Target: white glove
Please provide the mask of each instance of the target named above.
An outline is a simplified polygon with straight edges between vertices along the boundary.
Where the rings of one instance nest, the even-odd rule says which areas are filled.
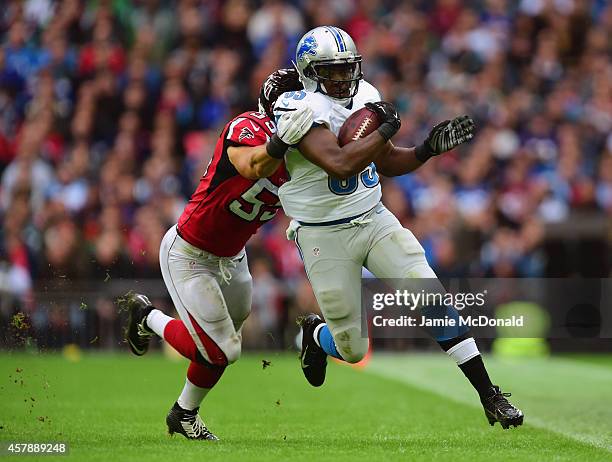
[[[298,144],[311,128],[313,121],[313,113],[311,107],[303,107],[301,108],[284,112],[279,119],[277,125],[277,136],[285,143],[290,146]]]

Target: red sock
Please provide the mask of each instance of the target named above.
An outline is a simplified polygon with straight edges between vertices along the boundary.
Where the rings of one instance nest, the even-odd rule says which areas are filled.
[[[182,320],[174,319],[169,321],[164,330],[164,339],[182,355],[192,361],[201,362],[202,356],[198,351],[198,349],[191,335]],[[227,365],[227,358],[220,348],[204,331],[195,321],[190,315],[191,321],[207,353],[207,360],[214,365],[224,367]]]
[[[205,366],[196,362],[192,361],[189,366],[187,373],[187,377],[190,382],[198,387],[210,389],[218,382],[226,367],[217,367],[213,368]]]
[[[182,321],[177,319],[169,321],[166,326],[163,333],[164,340],[170,344],[175,350],[188,359],[192,361],[197,361],[198,357],[198,349],[189,332]]]

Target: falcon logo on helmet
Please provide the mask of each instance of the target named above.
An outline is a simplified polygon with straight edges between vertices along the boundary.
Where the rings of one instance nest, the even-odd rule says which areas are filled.
[[[314,92],[318,91],[330,97],[337,99],[341,103],[347,103],[358,91],[359,82],[363,77],[361,70],[362,57],[358,52],[354,42],[348,33],[341,29],[331,26],[320,26],[306,33],[299,41],[296,48],[296,67],[305,90]]]

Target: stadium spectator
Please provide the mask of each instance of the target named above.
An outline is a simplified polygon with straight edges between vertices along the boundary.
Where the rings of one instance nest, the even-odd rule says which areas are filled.
[[[150,0],[118,1],[96,0],[7,0],[0,15],[0,205],[3,225],[0,242],[0,289],[26,304],[37,282],[62,276],[72,281],[133,277],[159,277],[157,254],[162,234],[175,219],[208,163],[220,127],[234,114],[254,108],[260,83],[273,69],[289,65],[297,38],[311,27],[329,22],[344,28],[357,39],[367,77],[400,109],[403,123],[397,144],[416,144],[432,124],[459,113],[473,114],[479,130],[475,141],[407,176],[384,181],[384,202],[423,243],[434,269],[444,276],[545,276],[570,274],[577,270],[568,250],[550,254],[548,227],[566,223],[576,224],[571,239],[581,239],[575,213],[609,221],[612,210],[612,5],[599,0],[533,1],[512,2],[508,0],[404,2],[394,0],[342,1]],[[279,216],[250,243],[255,284],[256,317],[263,328],[284,336],[287,306],[302,312],[311,303],[296,249],[283,237],[287,219]],[[609,275],[609,236],[601,232],[599,250],[581,255]],[[115,319],[106,300],[93,303],[106,332],[112,333]],[[62,320],[61,310],[48,314],[53,326]]]

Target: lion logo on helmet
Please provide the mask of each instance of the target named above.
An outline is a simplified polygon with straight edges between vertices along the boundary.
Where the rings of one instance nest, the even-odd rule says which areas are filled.
[[[302,60],[306,54],[310,54],[316,57],[316,49],[318,45],[316,41],[314,36],[310,35],[303,40],[297,52],[297,59]]]

